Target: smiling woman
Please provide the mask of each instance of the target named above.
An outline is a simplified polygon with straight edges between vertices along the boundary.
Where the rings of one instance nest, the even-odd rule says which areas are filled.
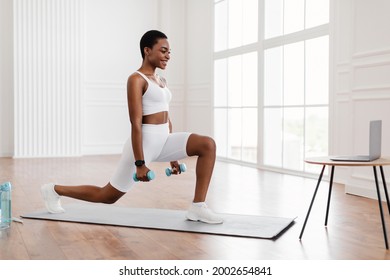
[[[52,213],[65,212],[60,203],[60,195],[92,202],[113,203],[123,196],[138,181],[146,182],[154,179],[154,174],[147,166],[152,162],[170,162],[172,169],[172,174],[179,175],[181,171],[178,160],[191,156],[197,156],[196,178],[194,198],[186,217],[190,220],[208,223],[223,223],[222,219],[206,206],[205,201],[214,167],[216,155],[216,145],[212,138],[187,132],[172,133],[172,125],[169,115],[169,104],[172,95],[164,78],[159,76],[154,72],[158,68],[164,70],[170,58],[170,47],[166,34],[156,30],[152,30],[145,33],[140,40],[140,48],[143,61],[141,67],[135,72],[129,76],[127,86],[128,108],[131,126],[131,134],[124,146],[122,155],[116,170],[109,183],[102,187],[88,185],[74,186],[57,185],[50,183],[42,186],[42,192],[48,211]]]

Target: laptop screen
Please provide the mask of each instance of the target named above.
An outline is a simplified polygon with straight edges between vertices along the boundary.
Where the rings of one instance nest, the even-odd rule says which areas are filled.
[[[381,148],[382,128],[382,122],[381,120],[377,120],[375,121],[371,121],[370,123],[369,144],[369,155],[370,159],[375,159],[380,158],[381,154]]]

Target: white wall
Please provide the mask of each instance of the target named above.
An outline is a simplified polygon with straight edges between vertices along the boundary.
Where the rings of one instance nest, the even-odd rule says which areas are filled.
[[[83,95],[82,118],[82,149],[81,154],[105,154],[120,153],[130,130],[127,106],[126,85],[128,76],[134,71],[139,68],[142,62],[139,46],[139,40],[145,31],[159,28],[159,21],[157,0],[148,0],[144,1],[130,0],[85,0],[83,15],[84,19],[83,76],[82,91]]]
[[[146,30],[159,29],[161,20],[158,12],[160,8],[157,0],[136,1],[122,0],[71,0],[67,1],[55,0],[41,0],[33,2],[26,0],[15,0],[12,11],[12,1],[7,0],[7,9],[0,9],[9,15],[14,14],[15,27],[7,24],[5,33],[1,32],[3,41],[9,39],[2,34],[15,35],[15,61],[12,63],[12,43],[9,51],[1,49],[1,57],[9,58],[2,68],[10,69],[15,68],[14,81],[7,79],[8,84],[4,84],[2,78],[1,91],[2,104],[1,119],[2,131],[6,129],[12,133],[12,121],[15,122],[15,136],[3,137],[0,148],[0,155],[13,155],[17,157],[75,156],[91,154],[105,154],[120,153],[124,143],[129,134],[129,125],[126,95],[127,76],[141,65],[141,57],[139,47],[139,39]],[[15,104],[14,119],[11,110],[13,99]],[[5,91],[15,83],[14,96],[12,90]],[[15,147],[11,147],[8,143],[15,143]],[[2,26],[7,17],[2,18]]]
[[[0,0],[0,79],[0,157],[5,156],[13,156],[13,62],[13,33],[12,0]]]
[[[370,119],[383,119],[382,155],[390,155],[390,116],[389,112],[390,104],[390,33],[388,29],[390,25],[390,18],[388,14],[390,7],[390,1],[384,0],[348,0],[338,1],[334,0],[332,6],[332,32],[333,36],[332,51],[332,82],[331,92],[332,96],[330,125],[331,129],[331,153],[336,154],[368,154],[368,128]],[[336,180],[346,184],[346,191],[350,193],[372,197],[376,197],[373,176],[373,170],[369,168],[337,168],[335,172]],[[389,177],[390,169],[386,168],[385,172]]]
[[[166,71],[162,74],[167,78],[169,86],[173,93],[173,99],[170,108],[174,131],[188,131],[208,135],[213,135],[213,110],[212,106],[213,78],[213,1],[185,0],[162,0],[158,2],[160,6],[159,13],[161,29],[167,34],[172,50],[171,59]]]
[[[8,130],[15,128],[14,137],[10,136],[5,141],[16,144],[6,149],[2,144],[0,151],[3,155],[13,155],[19,157],[75,156],[93,154],[105,154],[120,153],[124,142],[130,133],[126,97],[126,82],[129,75],[141,65],[139,46],[139,39],[146,30],[159,29],[167,34],[172,48],[172,58],[166,71],[162,73],[166,78],[174,95],[171,105],[171,118],[176,132],[185,130],[202,133],[212,134],[212,109],[211,104],[212,82],[212,40],[211,15],[212,1],[154,0],[139,1],[135,0],[70,0],[65,2],[60,0],[41,0],[33,2],[26,0],[15,0],[13,10],[15,26],[7,26],[7,33],[15,36],[15,47],[10,46],[8,51],[16,50],[14,65],[11,58],[6,64],[9,69],[15,66],[15,87],[13,99],[11,90],[6,97],[8,102],[15,101],[14,126],[2,121],[2,126],[7,125]],[[12,1],[8,0],[8,14],[12,14]],[[5,111],[1,115],[3,120],[6,116]],[[8,84],[12,86],[11,78]]]
[[[189,0],[187,2],[186,13],[188,26],[186,32],[187,51],[185,67],[187,83],[187,91],[186,110],[185,114],[187,130],[207,135],[213,135],[213,56],[213,17],[213,1],[205,1]]]

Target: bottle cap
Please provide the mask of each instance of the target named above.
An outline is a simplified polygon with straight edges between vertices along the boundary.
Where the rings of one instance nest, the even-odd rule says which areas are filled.
[[[10,191],[11,189],[11,184],[10,182],[6,182],[1,185],[0,186],[0,191]]]

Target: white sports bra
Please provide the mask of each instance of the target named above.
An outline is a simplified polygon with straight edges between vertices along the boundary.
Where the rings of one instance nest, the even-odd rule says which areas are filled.
[[[142,104],[143,116],[165,111],[169,111],[169,104],[171,100],[172,96],[171,92],[166,86],[162,88],[157,83],[152,81],[146,77],[142,72],[135,71],[140,75],[147,81],[148,85],[147,89],[143,95],[142,100]]]

